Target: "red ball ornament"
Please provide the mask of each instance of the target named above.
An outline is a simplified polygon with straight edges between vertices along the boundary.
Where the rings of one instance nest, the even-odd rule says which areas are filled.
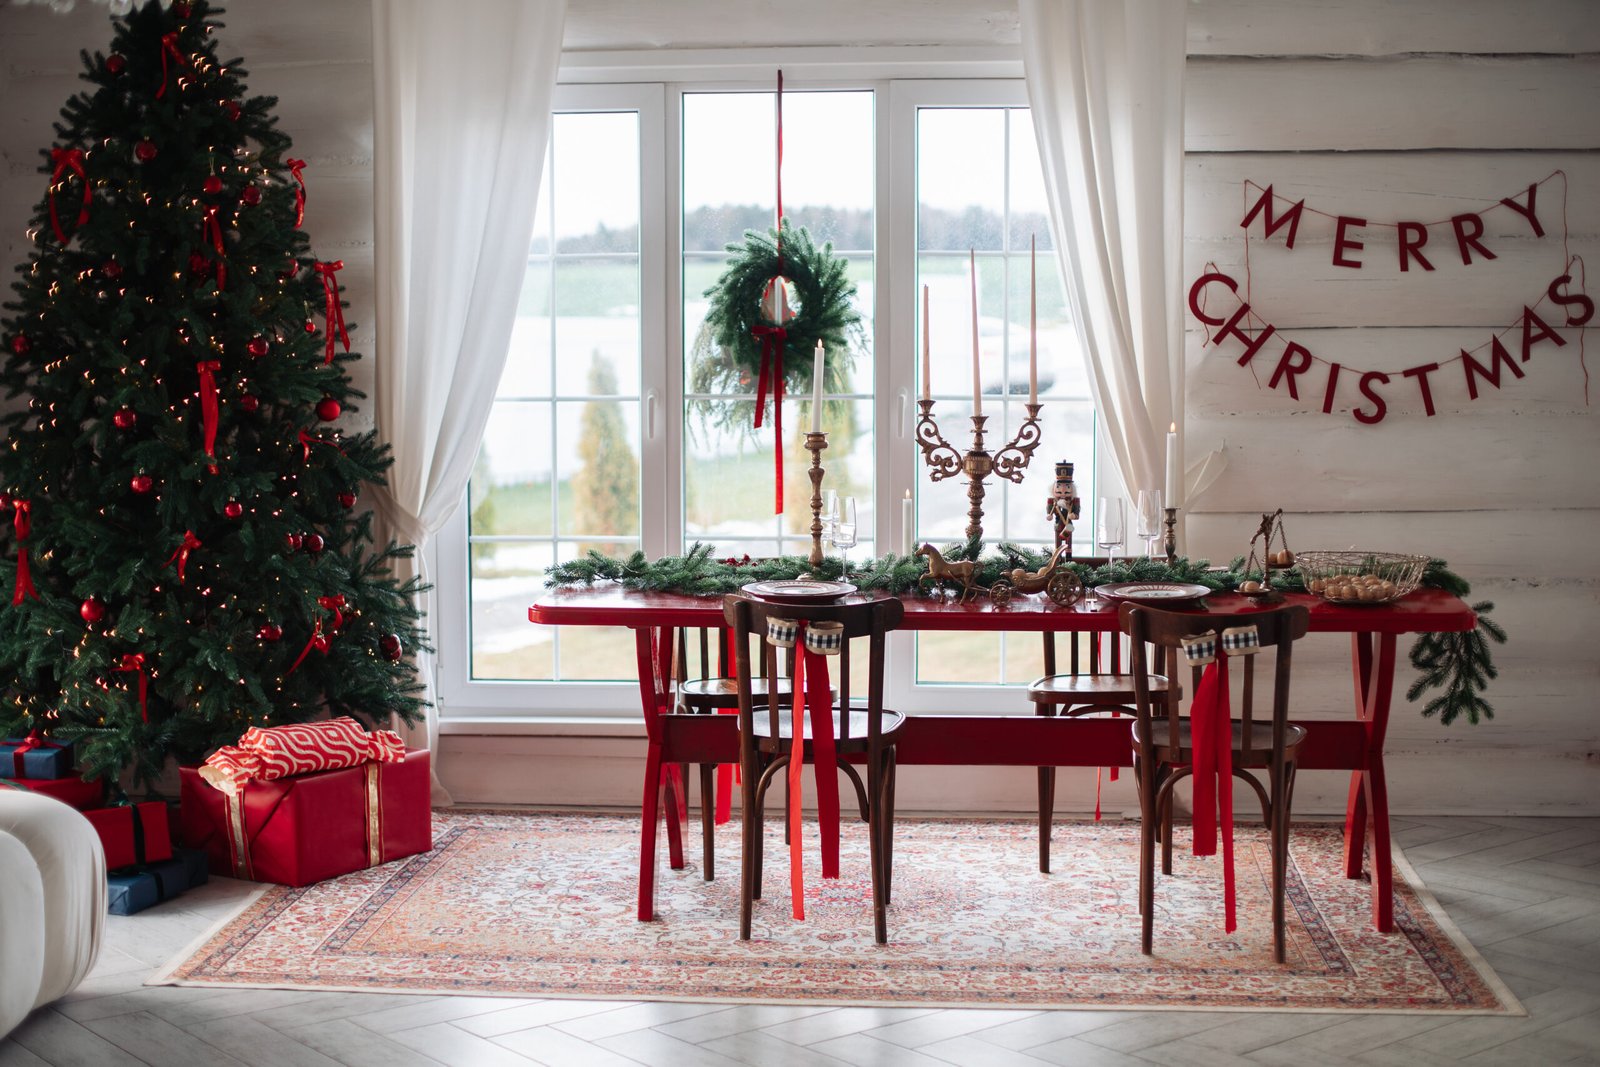
[[[357,500],[357,493],[347,490],[337,494],[337,499],[340,505],[347,510],[353,508]]]
[[[401,638],[396,634],[383,634],[379,640],[379,650],[386,660],[397,663],[401,658],[404,646]]]
[[[257,631],[256,636],[259,640],[266,642],[276,642],[282,639],[283,632],[281,626],[274,623],[270,623],[263,626]]]
[[[310,642],[313,648],[320,653],[326,653],[331,645],[330,638],[326,635],[318,633],[313,635]]]
[[[319,534],[311,533],[303,536],[303,544],[305,551],[313,555],[319,554],[324,550],[325,544],[323,537]]]
[[[120,75],[126,70],[126,61],[125,57],[117,53],[112,53],[105,59],[105,68],[107,72],[115,76]]]
[[[101,268],[101,273],[106,279],[114,281],[120,278],[122,273],[122,269],[120,265],[116,260],[112,259],[107,261]]]
[[[0,491],[0,511],[8,510],[12,507],[13,499],[12,495],[8,492]]]
[[[153,478],[147,474],[142,473],[134,475],[130,481],[130,487],[132,491],[138,494],[148,494],[152,490],[154,485]]]
[[[11,339],[10,346],[13,353],[19,356],[25,356],[31,349],[31,340],[24,334],[17,334]]]
[[[210,175],[204,179],[202,187],[204,193],[214,195],[222,192],[224,186],[222,180],[217,175]]]
[[[341,417],[342,407],[338,400],[327,396],[316,405],[316,414],[321,421],[333,421]]]
[[[315,334],[317,331],[317,327],[314,321],[310,320],[307,320],[304,325],[305,332],[308,334]]]
[[[104,618],[106,611],[106,606],[100,599],[91,596],[80,603],[80,615],[86,623],[92,625],[98,623]]]
[[[247,413],[253,413],[258,410],[260,402],[259,398],[253,394],[244,394],[240,396],[238,403],[240,409]]]
[[[243,512],[243,506],[238,501],[230,500],[224,506],[223,512],[228,519],[236,520],[242,516]]]
[[[192,14],[192,8],[189,0],[175,0],[170,9],[175,18],[186,19]]]
[[[303,542],[302,534],[297,533],[290,533],[285,536],[286,547],[288,551],[293,552],[301,549]]]
[[[254,206],[259,204],[262,196],[260,188],[254,185],[248,185],[241,191],[240,198],[241,202],[250,206]]]
[[[119,409],[113,414],[112,421],[114,426],[120,430],[128,430],[137,424],[137,414],[130,408],[124,407]]]
[[[241,107],[236,101],[230,100],[222,102],[222,108],[231,120],[236,121],[241,117]]]
[[[268,353],[269,347],[269,343],[266,338],[256,334],[247,344],[247,350],[251,356],[259,358],[264,356]]]
[[[158,153],[156,145],[148,140],[143,140],[135,144],[133,151],[136,159],[140,162],[148,162],[154,159]]]
[[[204,274],[210,269],[210,261],[203,253],[195,252],[190,254],[188,261],[189,271],[193,274]]]

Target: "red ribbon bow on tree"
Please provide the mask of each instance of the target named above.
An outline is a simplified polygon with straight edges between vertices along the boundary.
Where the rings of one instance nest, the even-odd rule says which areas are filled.
[[[221,362],[216,360],[196,362],[196,367],[199,377],[201,406],[204,432],[204,450],[209,462],[209,473],[216,474],[218,469],[215,460],[215,444],[218,428],[219,415],[218,396],[215,373],[221,369]]]
[[[194,550],[202,547],[202,543],[191,530],[186,530],[183,536],[183,541],[168,560],[164,566],[170,566],[176,561],[179,581],[181,585],[185,578],[185,569],[190,553]]]
[[[207,205],[204,210],[204,216],[202,224],[202,243],[210,241],[217,255],[217,284],[219,289],[225,288],[226,272],[224,257],[226,249],[220,224],[218,220],[219,205]]]
[[[31,532],[31,503],[23,499],[14,499],[12,503],[15,509],[14,529],[18,542],[18,556],[13,606],[20,605],[27,595],[36,600],[41,599],[31,577],[27,541]]]
[[[76,173],[83,185],[82,203],[75,226],[83,226],[89,219],[88,209],[92,196],[84,165],[85,153],[79,148],[70,149],[52,148],[51,157],[54,166],[49,193],[49,212],[55,235],[62,245],[67,244],[69,239],[63,230],[58,215],[56,197],[59,185],[68,171]]]
[[[287,673],[293,674],[314,648],[322,654],[327,655],[331,646],[331,637],[323,632],[323,620],[319,617],[315,625],[313,633],[305,646],[301,651]],[[333,611],[334,617],[332,629],[337,632],[343,621],[342,609],[346,602],[342,595],[318,597],[317,603],[322,609]]]
[[[313,445],[323,445],[331,448],[343,455],[343,450],[334,442],[317,437],[301,429],[298,436],[303,449],[303,463],[308,463]]]
[[[344,322],[335,273],[343,268],[343,260],[313,263],[313,268],[321,277],[325,289],[326,348],[325,365],[333,362],[336,331],[346,353],[351,350]]]
[[[334,615],[332,628],[335,632],[341,628],[344,617],[342,611],[345,605],[345,599],[343,595],[319,597],[317,602],[319,606],[325,610],[332,611]]]
[[[123,654],[120,666],[113,667],[113,672],[137,672],[139,676],[139,693],[141,716],[143,722],[148,723],[147,691],[148,679],[144,666],[145,658],[142,654]]]
[[[299,228],[303,223],[306,198],[306,187],[303,179],[302,172],[307,163],[303,160],[290,158],[285,161],[291,175],[298,185],[295,191],[296,203],[296,216],[295,227]]]
[[[162,83],[155,95],[157,99],[163,98],[167,88],[169,76],[168,56],[179,66],[185,66],[189,62],[177,46],[179,34],[175,31],[163,35],[161,40]]]

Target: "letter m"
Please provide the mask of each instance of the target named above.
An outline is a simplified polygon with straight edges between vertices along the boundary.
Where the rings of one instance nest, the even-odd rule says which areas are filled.
[[[1293,249],[1298,226],[1304,206],[1304,198],[1296,202],[1281,215],[1275,217],[1273,211],[1274,193],[1273,186],[1269,184],[1241,222],[1241,227],[1247,229],[1259,214],[1265,213],[1265,223],[1264,238],[1269,238],[1284,226],[1288,225],[1288,233],[1285,242],[1285,248]]]

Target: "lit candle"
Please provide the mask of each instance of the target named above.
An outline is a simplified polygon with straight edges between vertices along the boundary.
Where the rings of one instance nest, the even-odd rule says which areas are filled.
[[[1030,315],[1029,338],[1029,405],[1037,405],[1037,338],[1036,315],[1036,252],[1034,239],[1030,235]]]
[[[903,555],[910,556],[914,550],[914,543],[913,539],[914,529],[913,500],[911,489],[907,489],[902,503],[902,541]]]
[[[921,354],[922,400],[931,400],[930,369],[929,308],[929,288],[925,283],[922,288],[922,350]]]
[[[971,296],[971,321],[973,388],[973,413],[976,417],[982,414],[981,399],[981,375],[979,361],[979,342],[978,307],[976,283],[975,252],[969,248],[969,272]]]
[[[1170,508],[1182,507],[1178,489],[1183,484],[1175,422],[1170,425],[1166,440],[1166,463],[1165,494],[1166,506]]]
[[[821,432],[821,417],[823,401],[824,359],[824,343],[819,339],[816,344],[814,351],[812,414],[811,425],[811,433]]]

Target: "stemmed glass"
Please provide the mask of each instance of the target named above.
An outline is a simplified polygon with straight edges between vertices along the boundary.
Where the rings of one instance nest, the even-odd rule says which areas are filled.
[[[822,525],[821,536],[824,543],[832,544],[833,532],[839,520],[839,499],[837,490],[828,489],[823,491],[822,503],[819,518]]]
[[[841,550],[841,576],[847,580],[848,576],[848,550],[857,544],[857,516],[856,501],[853,496],[844,497],[841,503],[834,492],[835,511],[831,524],[829,539],[832,546]]]
[[[1154,558],[1156,554],[1156,543],[1162,535],[1163,516],[1163,500],[1161,491],[1141,489],[1138,493],[1136,519],[1138,536],[1147,542],[1147,557]]]
[[[1115,560],[1115,550],[1124,540],[1124,517],[1123,502],[1120,497],[1100,497],[1096,514],[1096,544],[1106,552],[1108,573]]]

